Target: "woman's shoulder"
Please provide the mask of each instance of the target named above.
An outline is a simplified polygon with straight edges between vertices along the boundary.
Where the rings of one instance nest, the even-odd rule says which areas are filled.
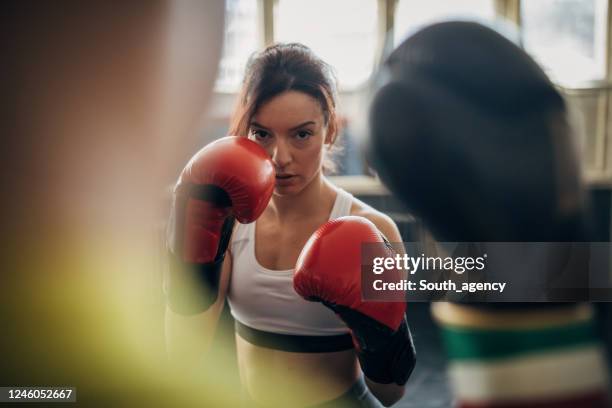
[[[385,236],[390,242],[401,242],[402,240],[397,226],[391,217],[379,211],[353,196],[350,214],[356,216],[364,217],[373,223]]]

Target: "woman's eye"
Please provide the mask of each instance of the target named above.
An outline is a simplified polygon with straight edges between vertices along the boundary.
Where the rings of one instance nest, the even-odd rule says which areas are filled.
[[[252,135],[258,140],[264,140],[269,137],[269,133],[265,131],[257,129],[253,129],[251,132]]]
[[[299,140],[304,140],[308,139],[311,135],[311,132],[307,131],[298,131],[296,134],[296,138]]]

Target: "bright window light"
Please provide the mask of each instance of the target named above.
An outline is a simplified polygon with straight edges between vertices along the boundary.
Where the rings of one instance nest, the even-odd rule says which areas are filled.
[[[534,0],[521,2],[521,16],[524,46],[543,67],[555,82],[570,86],[580,82],[605,78],[605,61],[607,4],[606,0]]]
[[[278,0],[274,12],[275,42],[299,42],[309,47],[325,61],[334,67],[338,78],[340,87],[345,90],[355,88],[364,83],[370,75],[373,68],[376,43],[377,17],[377,0]]]
[[[216,83],[215,90],[219,92],[237,92],[240,86],[243,77],[246,64],[250,55],[258,49],[259,41],[259,33],[257,21],[257,0],[226,0],[226,13],[225,32],[222,57],[219,67],[219,72]]]
[[[397,45],[410,33],[422,26],[435,21],[447,19],[474,19],[486,21],[491,21],[495,19],[494,0],[429,0],[425,1],[419,0],[400,0],[396,7],[395,17],[394,44]]]

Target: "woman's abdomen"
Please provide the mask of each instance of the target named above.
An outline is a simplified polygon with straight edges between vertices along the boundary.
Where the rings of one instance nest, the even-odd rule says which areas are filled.
[[[349,350],[327,353],[300,353],[288,352],[255,346],[236,335],[237,354],[241,380],[249,395],[257,403],[275,406],[296,406],[309,405],[333,399],[343,394],[357,381],[360,372],[354,350]]]

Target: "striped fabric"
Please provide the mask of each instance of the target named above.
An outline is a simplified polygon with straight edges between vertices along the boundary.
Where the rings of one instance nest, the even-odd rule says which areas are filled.
[[[606,392],[608,380],[602,347],[597,339],[590,305],[574,305],[529,311],[485,310],[474,307],[448,303],[434,303],[431,310],[441,327],[443,339],[449,358],[449,376],[454,389],[458,408],[566,407],[610,407]]]

